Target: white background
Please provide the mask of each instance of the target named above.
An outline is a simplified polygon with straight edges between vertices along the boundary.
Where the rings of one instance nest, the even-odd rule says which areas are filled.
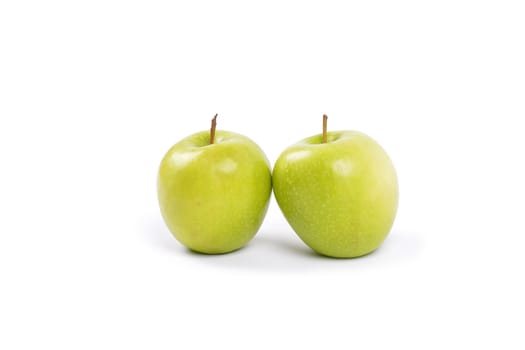
[[[522,1],[274,1],[7,1],[0,2],[0,349],[183,349],[202,348],[249,349],[352,348],[439,349],[464,348],[524,349],[525,186],[523,119],[525,115],[525,9]],[[328,259],[312,254],[289,228],[273,199],[266,220],[256,238],[241,251],[221,256],[192,255],[170,236],[161,219],[156,200],[156,171],[166,150],[182,137],[207,128],[214,113],[219,113],[219,128],[239,132],[252,138],[264,149],[273,165],[282,149],[302,138],[320,132],[322,113],[328,113],[330,130],[355,129],[371,135],[385,147],[396,165],[400,182],[400,205],[394,228],[380,249],[367,257],[350,260]]]

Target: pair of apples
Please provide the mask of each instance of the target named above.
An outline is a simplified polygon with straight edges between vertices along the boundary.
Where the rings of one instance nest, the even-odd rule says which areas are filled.
[[[292,228],[303,241],[317,253],[331,257],[348,258],[361,256],[372,252],[384,241],[394,222],[398,203],[398,184],[396,172],[391,159],[380,145],[367,135],[356,131],[327,132],[327,117],[323,115],[323,133],[302,140],[288,148],[279,156],[272,173],[269,161],[260,147],[250,139],[237,133],[216,130],[217,115],[213,118],[211,130],[194,134],[178,142],[166,153],[160,165],[157,182],[158,198],[163,219],[175,238],[190,249],[201,253],[218,254],[230,252],[241,248],[251,240],[260,228],[267,211],[273,183],[273,189],[278,205]]]

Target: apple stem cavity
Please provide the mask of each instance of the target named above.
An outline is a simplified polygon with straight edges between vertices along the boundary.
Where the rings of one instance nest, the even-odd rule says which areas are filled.
[[[217,122],[216,121],[218,114],[217,115],[216,113],[211,122],[210,137],[210,145],[215,143],[215,136],[216,126]]]
[[[325,113],[323,116],[323,130],[322,139],[322,143],[327,143],[327,121],[328,117]]]

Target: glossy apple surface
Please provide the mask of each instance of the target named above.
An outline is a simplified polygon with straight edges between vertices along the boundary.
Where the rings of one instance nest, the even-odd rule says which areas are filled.
[[[291,146],[282,153],[274,166],[273,175],[274,192],[279,206],[290,225],[301,239],[316,252],[328,256],[345,258],[362,256],[375,250],[384,240],[392,227],[396,214],[398,203],[398,184],[396,172],[391,159],[379,144],[367,135],[354,131],[327,132],[327,142],[323,144],[322,135],[309,137]]]
[[[265,217],[271,192],[271,172],[269,163],[265,155],[258,145],[245,136],[231,132],[217,130],[214,143],[210,145],[210,134],[206,131],[194,134],[180,141],[169,150],[161,161],[157,182],[158,199],[162,215],[167,226],[176,239],[192,250],[203,253],[212,254],[227,253],[240,248],[253,238]]]

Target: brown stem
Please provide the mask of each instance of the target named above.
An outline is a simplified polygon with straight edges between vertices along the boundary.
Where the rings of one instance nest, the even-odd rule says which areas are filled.
[[[323,116],[323,132],[322,139],[323,139],[322,143],[327,143],[327,120],[328,118],[326,114],[324,115]]]
[[[211,122],[210,137],[210,144],[214,144],[215,140],[215,134],[216,126],[217,122],[216,121],[218,114],[216,114],[212,120]]]

